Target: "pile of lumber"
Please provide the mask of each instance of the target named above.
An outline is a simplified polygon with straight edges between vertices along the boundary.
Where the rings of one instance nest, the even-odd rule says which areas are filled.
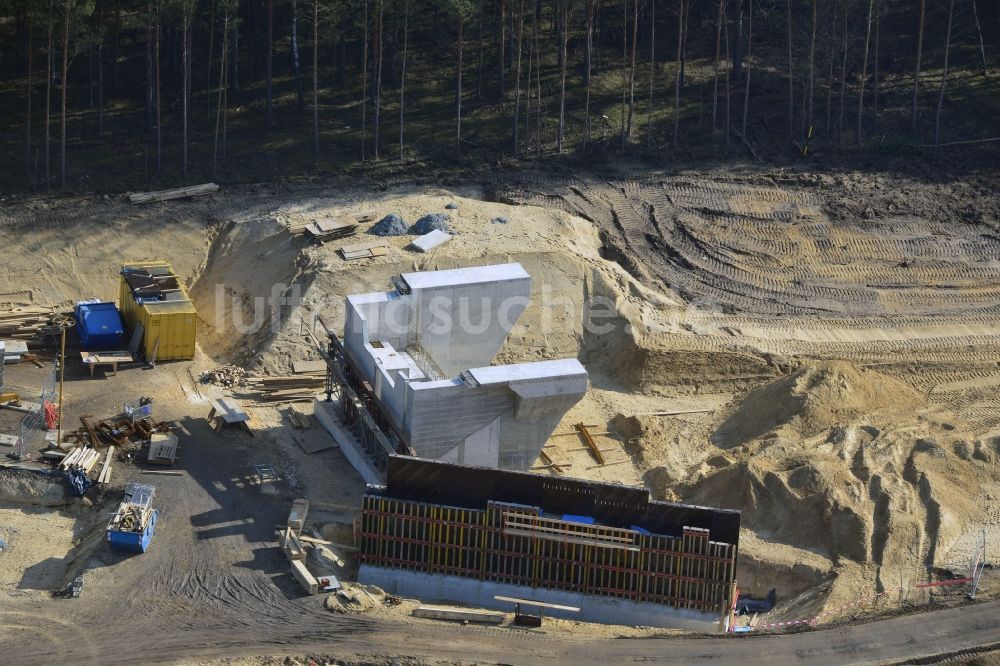
[[[83,446],[75,448],[60,460],[57,466],[58,469],[67,471],[74,470],[82,470],[88,474],[94,468],[101,457],[100,453],[92,447]]]
[[[33,306],[4,311],[0,311],[0,338],[30,339],[51,333],[58,333],[58,327],[53,325],[53,320],[59,313],[50,308]]]
[[[219,187],[215,182],[197,185],[165,190],[141,193],[134,193],[129,195],[130,203],[137,204],[164,201],[195,196],[206,195],[218,191]]]
[[[371,212],[363,212],[354,214],[349,214],[318,218],[308,221],[288,222],[287,227],[288,231],[293,235],[309,234],[311,238],[321,241],[329,240],[333,238],[348,236],[354,234],[358,229],[357,225],[375,220],[375,214]]]
[[[271,403],[275,404],[299,402],[311,402],[319,391],[325,387],[325,375],[298,375],[295,376],[259,377],[247,379],[246,385],[251,391],[255,391],[254,398],[259,402]]]

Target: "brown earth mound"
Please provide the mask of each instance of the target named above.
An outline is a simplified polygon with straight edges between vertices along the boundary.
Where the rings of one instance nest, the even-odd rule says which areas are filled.
[[[921,398],[915,391],[898,380],[843,362],[822,362],[803,366],[791,375],[749,393],[712,436],[711,441],[718,446],[725,448],[741,445],[786,426],[805,437],[817,435],[832,424],[850,421],[859,416],[885,409],[905,409],[920,404]]]

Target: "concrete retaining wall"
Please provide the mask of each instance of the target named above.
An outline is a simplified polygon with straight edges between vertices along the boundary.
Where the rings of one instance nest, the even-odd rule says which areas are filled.
[[[440,574],[432,574],[366,565],[359,567],[358,582],[377,586],[392,594],[427,601],[451,602],[510,612],[513,605],[509,602],[498,602],[493,597],[497,595],[580,608],[579,613],[544,608],[545,616],[607,624],[674,628],[703,633],[719,633],[719,615],[657,604],[589,595],[561,590],[545,589],[482,581],[474,579]],[[538,609],[526,608],[525,612],[535,613]]]

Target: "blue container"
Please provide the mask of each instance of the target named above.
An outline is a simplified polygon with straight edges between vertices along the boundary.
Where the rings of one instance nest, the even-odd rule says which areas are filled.
[[[125,331],[121,316],[115,304],[111,302],[101,302],[97,303],[81,303],[77,304],[74,311],[78,333],[83,349],[87,350],[112,349],[120,349],[124,346]]]
[[[108,529],[107,534],[107,539],[112,548],[135,553],[143,553],[147,551],[153,535],[158,517],[158,511],[154,509],[143,532],[132,532]]]

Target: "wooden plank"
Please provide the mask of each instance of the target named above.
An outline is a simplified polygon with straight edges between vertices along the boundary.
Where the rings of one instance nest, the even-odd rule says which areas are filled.
[[[494,599],[500,601],[514,603],[523,605],[561,610],[571,612],[579,612],[580,608],[576,607],[540,602],[525,599],[510,597],[495,594]]]
[[[106,478],[109,474],[112,456],[116,448],[112,446],[108,448],[98,480],[101,484],[107,482]]]
[[[209,194],[218,191],[219,186],[213,182],[204,184],[171,189],[164,190],[129,194],[129,201],[134,204],[164,201],[194,196],[199,196]]]
[[[293,372],[296,374],[301,374],[321,372],[325,373],[327,369],[326,361],[322,360],[297,360],[292,362]]]
[[[359,224],[358,221],[348,216],[341,216],[337,217],[319,218],[314,223],[317,229],[321,232],[326,233],[341,230],[348,230],[355,231]]]
[[[250,417],[236,402],[228,398],[213,399],[210,403],[214,411],[228,424],[241,423],[249,421]]]
[[[606,462],[603,454],[592,437],[587,428],[583,423],[579,423],[574,426],[584,443],[589,449],[592,455],[598,463],[602,465]]]
[[[506,619],[506,613],[494,611],[475,609],[465,609],[427,605],[421,605],[412,611],[412,616],[417,617],[431,619],[494,624],[502,624]]]
[[[356,252],[364,250],[369,250],[380,247],[388,247],[388,242],[382,239],[376,239],[353,244],[351,245],[345,245],[340,248],[339,249],[341,253],[349,252]]]
[[[632,462],[631,459],[624,459],[624,460],[602,463],[601,464],[587,467],[588,470],[611,466],[628,463]]]

